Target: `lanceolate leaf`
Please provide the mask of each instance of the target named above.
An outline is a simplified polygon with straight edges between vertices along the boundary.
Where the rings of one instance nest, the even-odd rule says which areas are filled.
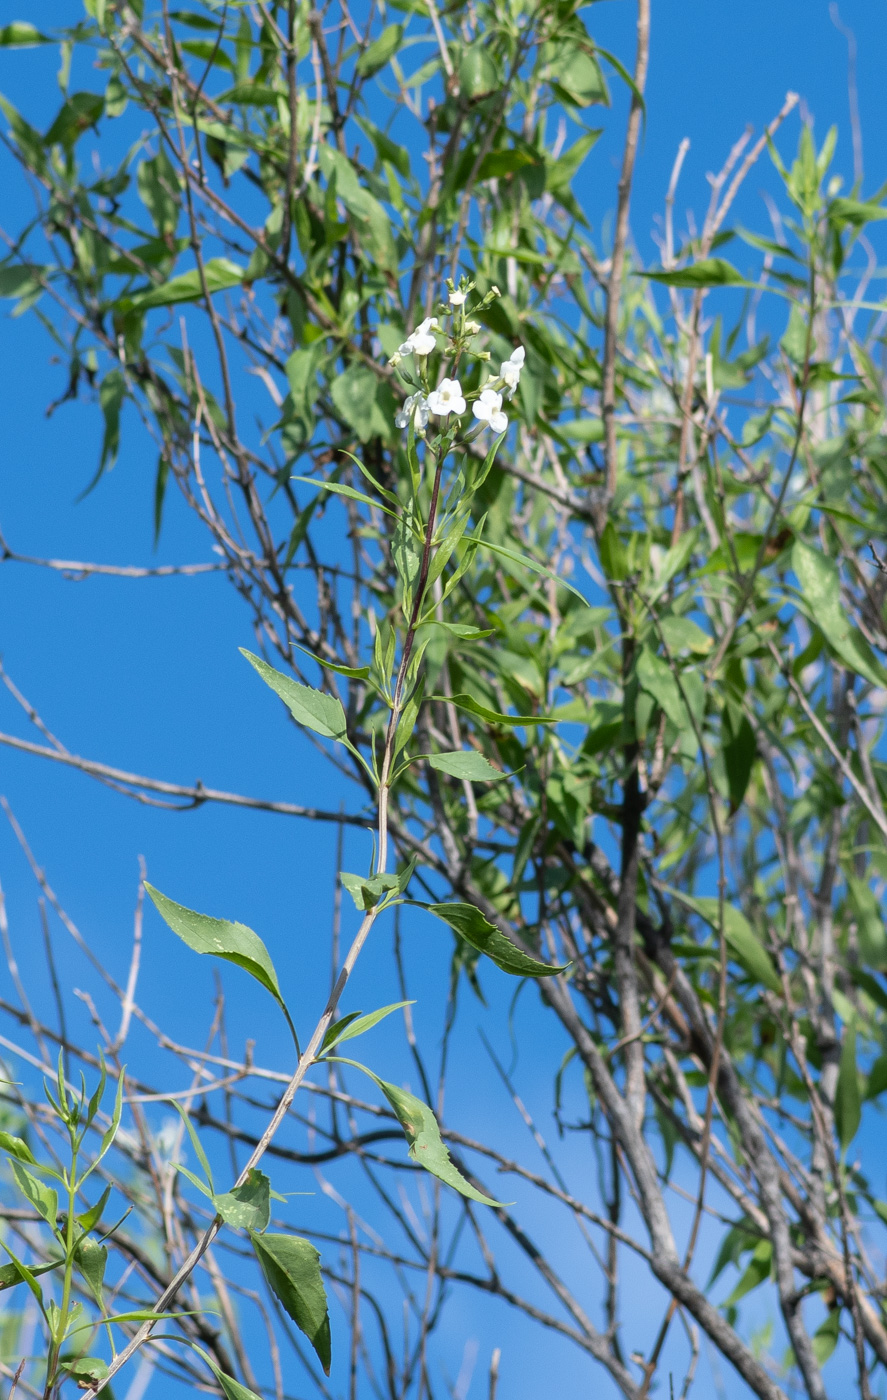
[[[201,954],[211,954],[245,969],[283,1005],[282,998],[274,966],[262,940],[250,929],[244,925],[203,915],[174,902],[146,882],[145,888],[162,917],[172,930],[194,951]]]
[[[299,723],[323,736],[340,741],[345,740],[347,725],[344,711],[339,699],[303,685],[282,674],[254,655],[241,648],[241,652],[271,689],[283,699],[293,716]]]
[[[494,725],[512,727],[552,724],[557,723],[557,719],[551,716],[511,715],[491,709],[467,694],[457,694],[451,697],[444,695],[435,695],[428,698],[449,703]]]
[[[251,1237],[254,1250],[268,1284],[288,1314],[310,1341],[326,1374],[330,1373],[331,1343],[327,1299],[319,1265],[320,1255],[311,1243],[301,1237],[252,1233]]]
[[[502,970],[512,975],[524,977],[548,977],[566,971],[567,966],[552,966],[534,959],[517,947],[474,906],[467,903],[433,904],[426,906],[430,912],[450,926],[459,937],[487,956]]]
[[[403,1128],[410,1146],[408,1155],[433,1175],[453,1188],[467,1198],[482,1204],[495,1207],[503,1204],[488,1197],[472,1186],[455,1167],[441,1138],[439,1126],[431,1109],[411,1093],[372,1075],[389,1102]]]
[[[782,985],[779,976],[770,956],[742,912],[729,903],[724,904],[724,934],[729,951],[753,979],[776,993],[782,993]],[[702,916],[717,933],[719,926],[719,900],[712,897],[691,897],[671,888],[670,893],[682,903]]]
[[[358,1037],[373,1027],[394,1012],[414,1003],[410,1001],[406,1001],[389,1005],[367,1014],[351,1013],[330,1026],[324,1038],[322,1050],[328,1050],[344,1041]]]
[[[850,1024],[845,1029],[835,1095],[835,1120],[839,1140],[842,1150],[846,1151],[855,1136],[861,1122],[861,1103],[857,1059],[857,1036],[855,1024]]]
[[[792,566],[801,586],[810,619],[822,632],[829,644],[850,669],[879,687],[887,686],[887,675],[876,659],[861,633],[851,625],[842,605],[840,593],[840,578],[837,566],[832,560],[800,541],[796,541],[792,551]]]
[[[204,296],[203,283],[199,270],[195,268],[133,298],[130,303],[131,308],[140,311],[199,300]],[[212,293],[230,288],[242,283],[245,273],[245,269],[224,258],[209,259],[204,266],[204,274],[207,292]]]
[[[680,288],[703,288],[734,285],[748,285],[746,279],[726,260],[718,258],[707,258],[687,267],[668,271],[644,272],[642,276],[665,285]]]

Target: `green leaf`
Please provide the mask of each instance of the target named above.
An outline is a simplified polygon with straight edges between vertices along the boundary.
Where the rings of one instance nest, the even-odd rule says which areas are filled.
[[[283,700],[297,722],[325,737],[340,741],[346,738],[347,725],[343,707],[338,699],[303,685],[285,676],[251,653],[242,648],[241,653],[250,663],[269,687]]]
[[[782,993],[782,984],[772,960],[748,921],[739,909],[728,903],[724,904],[724,934],[730,952],[754,980],[778,994]],[[699,914],[717,933],[719,926],[719,900],[713,897],[691,897],[671,887],[665,888],[682,903]]]
[[[512,563],[546,577],[575,595],[583,604],[588,605],[588,601],[583,594],[565,579],[531,557],[500,545],[494,544],[479,537],[466,535],[465,540],[488,550]]]
[[[547,977],[566,971],[569,964],[562,966],[552,966],[534,959],[517,947],[499,930],[486,919],[480,910],[468,903],[434,904],[425,906],[429,912],[448,924],[459,937],[487,956],[502,970],[512,975],[524,977]]]
[[[103,1282],[109,1249],[94,1240],[83,1238],[77,1244],[74,1254],[75,1262],[99,1307],[104,1309],[103,1290]]]
[[[210,954],[243,968],[262,985],[283,1005],[283,1001],[273,963],[262,940],[250,929],[244,925],[202,915],[169,899],[147,882],[145,888],[165,922],[191,949],[200,954]]]
[[[21,1138],[0,1130],[0,1149],[19,1161],[31,1165],[36,1165],[36,1160],[27,1144]]]
[[[682,288],[700,288],[735,285],[749,285],[746,279],[727,261],[719,258],[707,258],[687,267],[668,271],[643,272],[639,275],[664,285]]]
[[[246,1182],[230,1191],[213,1196],[213,1203],[217,1212],[229,1226],[255,1231],[264,1231],[270,1222],[270,1179],[257,1169],[251,1169]]]
[[[120,370],[112,370],[106,375],[99,388],[99,401],[105,424],[101,453],[99,473],[114,467],[118,455],[120,438],[120,413],[126,394],[126,381]]]
[[[820,628],[828,643],[849,668],[879,687],[887,686],[887,675],[861,633],[851,625],[841,602],[839,573],[836,562],[797,539],[792,550],[792,566],[800,583],[810,621]]]
[[[458,694],[451,697],[444,695],[433,695],[431,699],[447,702],[496,726],[518,727],[534,725],[554,724],[558,722],[555,717],[546,716],[511,715],[496,711],[482,704],[467,694]]]
[[[374,908],[386,894],[390,893],[398,888],[398,880],[395,875],[386,873],[362,876],[342,871],[340,877],[343,887],[349,892],[359,912],[366,912]]]
[[[47,1272],[50,1267],[55,1267],[55,1265],[39,1267],[32,1272],[27,1266],[22,1263],[4,1241],[0,1241],[0,1245],[10,1257],[12,1261],[12,1267],[16,1272],[21,1280],[27,1283],[28,1287],[38,1303],[45,1316],[42,1291],[34,1276],[38,1273]]]
[[[320,1255],[310,1242],[300,1237],[252,1233],[251,1238],[253,1247],[269,1287],[292,1319],[311,1342],[326,1375],[330,1374],[331,1342],[327,1300],[319,1264]]]
[[[128,304],[128,309],[141,311],[203,299],[203,288],[199,271],[195,268],[157,287],[133,297]],[[241,283],[244,279],[245,269],[225,258],[215,258],[207,261],[204,266],[207,291],[212,293],[228,289]]]
[[[652,697],[668,719],[680,731],[690,726],[690,719],[676,680],[668,664],[645,645],[638,654],[636,665],[637,682],[645,692]]]
[[[0,27],[0,47],[30,47],[53,42],[53,40],[39,32],[31,23],[24,21],[14,21]]]
[[[748,1293],[758,1287],[770,1276],[772,1257],[772,1242],[765,1238],[758,1243],[744,1272],[737,1284],[725,1302],[727,1306],[732,1306]]]
[[[10,1164],[17,1184],[22,1193],[41,1217],[53,1228],[55,1228],[58,1212],[58,1196],[55,1190],[47,1187],[29,1172],[19,1161],[14,1159]]]
[[[740,807],[746,792],[757,753],[754,731],[747,717],[743,714],[735,731],[729,708],[725,707],[722,719],[722,751],[728,783],[731,815]]]
[[[861,1103],[859,1077],[857,1067],[857,1035],[855,1023],[846,1026],[842,1045],[834,1107],[837,1132],[842,1152],[846,1151],[855,1136],[861,1122]]]
[[[829,215],[834,220],[857,227],[862,227],[868,222],[887,219],[887,208],[877,204],[859,201],[854,199],[837,197],[829,206]]]
[[[96,125],[104,110],[103,95],[89,92],[78,92],[70,95],[56,117],[46,134],[45,141],[47,146],[59,144],[70,150],[83,133]]]
[[[361,77],[368,78],[383,68],[400,47],[404,30],[402,24],[391,24],[386,27],[379,36],[359,57],[356,64],[356,71]]]
[[[812,1349],[817,1363],[821,1367],[828,1361],[836,1348],[840,1334],[841,1308],[835,1307],[829,1313],[814,1334],[811,1340]]]
[[[607,578],[617,581],[623,580],[628,576],[629,568],[627,556],[624,546],[612,522],[608,521],[601,535],[599,546],[599,556],[602,567]]]
[[[395,407],[392,391],[374,372],[365,366],[355,362],[333,381],[330,392],[333,403],[344,422],[353,430],[361,442],[366,443],[376,436],[388,440],[393,436]]]
[[[176,171],[162,144],[157,155],[140,163],[136,179],[138,194],[148,211],[159,235],[167,237],[175,234],[180,214],[179,181]]]
[[[459,779],[474,781],[490,781],[503,778],[505,775],[480,754],[470,751],[449,751],[441,753],[422,755],[432,768]]]
[[[382,1008],[368,1014],[351,1013],[340,1019],[328,1028],[321,1049],[322,1053],[345,1041],[360,1036],[394,1012],[408,1005],[413,1005],[414,1001],[402,1001]]]
[[[63,1369],[70,1377],[76,1381],[80,1389],[86,1389],[106,1379],[109,1373],[108,1364],[100,1358],[86,1356],[63,1363]]]
[[[4,1291],[26,1281],[17,1263],[0,1266],[0,1292]],[[52,1262],[33,1266],[29,1271],[32,1277],[36,1277],[63,1266],[65,1260],[59,1259]]]
[[[432,1110],[422,1101],[408,1092],[371,1074],[391,1105],[407,1137],[410,1157],[437,1178],[452,1187],[465,1197],[486,1205],[497,1207],[503,1205],[480,1192],[465,1179],[452,1162],[440,1134],[440,1130]]]
[[[228,1400],[262,1400],[257,1394],[242,1383],[213,1367],[218,1383]]]
[[[76,1216],[77,1220],[85,1233],[89,1233],[99,1222],[111,1193],[111,1186],[108,1184],[95,1204]]]

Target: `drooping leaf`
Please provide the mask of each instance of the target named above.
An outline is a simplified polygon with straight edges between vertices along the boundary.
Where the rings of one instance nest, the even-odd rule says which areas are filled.
[[[778,973],[768,953],[742,912],[728,902],[724,904],[724,934],[729,951],[753,979],[776,993],[781,994],[782,986]],[[692,897],[670,887],[669,892],[682,903],[699,914],[717,933],[719,926],[719,900],[713,897]]]
[[[725,1301],[725,1305],[733,1305],[764,1282],[769,1277],[772,1261],[772,1243],[768,1238],[759,1241],[743,1274],[729,1296]]]
[[[731,814],[735,813],[742,804],[757,754],[757,747],[754,732],[746,716],[742,715],[735,731],[729,708],[725,707],[722,720],[722,751],[728,784]]]
[[[19,1267],[14,1263],[0,1266],[0,1292],[4,1291],[26,1281]],[[33,1265],[29,1271],[33,1278],[63,1266],[65,1260],[59,1259],[52,1262],[39,1265]]]
[[[77,1266],[99,1307],[104,1308],[103,1293],[103,1282],[109,1249],[94,1240],[83,1237],[76,1246],[74,1258]]]
[[[645,646],[639,652],[636,664],[637,680],[642,689],[654,699],[659,707],[675,727],[680,730],[690,726],[690,719],[674,674],[666,661]]]
[[[246,1182],[228,1192],[213,1196],[213,1203],[217,1212],[229,1226],[260,1232],[267,1228],[270,1218],[270,1179],[257,1169],[251,1169]]]
[[[250,1239],[268,1285],[288,1314],[311,1343],[326,1374],[330,1373],[331,1341],[327,1299],[319,1264],[320,1254],[309,1241],[296,1236],[275,1235],[253,1233]]]
[[[876,659],[864,637],[851,623],[845,612],[841,601],[839,572],[836,562],[797,539],[792,550],[792,567],[799,580],[810,620],[820,628],[828,643],[849,668],[879,687],[887,686],[887,674]]]
[[[421,1100],[407,1091],[372,1075],[391,1105],[407,1137],[410,1157],[439,1179],[467,1198],[489,1206],[497,1207],[503,1204],[492,1199],[477,1190],[465,1179],[452,1162],[440,1134],[440,1130],[432,1110]]]
[[[817,1363],[820,1367],[825,1365],[835,1350],[840,1336],[840,1327],[841,1311],[840,1307],[834,1307],[829,1312],[814,1334],[811,1340],[812,1349]]]
[[[488,781],[500,779],[505,775],[478,752],[469,751],[456,751],[422,755],[432,768],[454,777],[471,781]]]
[[[836,1128],[842,1151],[846,1151],[858,1131],[861,1119],[861,1104],[859,1078],[857,1066],[857,1035],[855,1023],[845,1027],[840,1059],[834,1106]]]
[[[145,888],[162,917],[171,929],[194,951],[201,954],[210,954],[243,968],[271,993],[282,1006],[283,1002],[274,966],[262,940],[247,926],[203,915],[173,901],[146,882]]]
[[[105,424],[100,461],[100,472],[113,468],[118,456],[120,437],[120,418],[121,410],[126,394],[126,382],[122,372],[113,369],[106,376],[99,387],[99,400]]]
[[[458,936],[487,956],[502,970],[512,975],[524,977],[547,977],[566,971],[568,966],[552,966],[534,959],[517,947],[498,929],[488,921],[479,909],[469,903],[427,904],[427,910],[449,925]]]
[[[283,700],[298,723],[326,737],[341,741],[346,738],[347,726],[344,710],[339,699],[303,685],[280,673],[256,656],[242,648],[241,652],[255,669],[268,686]]]

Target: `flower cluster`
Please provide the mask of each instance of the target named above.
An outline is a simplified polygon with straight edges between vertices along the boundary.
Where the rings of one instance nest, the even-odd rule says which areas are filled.
[[[409,354],[417,359],[418,379],[422,387],[409,394],[395,416],[395,424],[400,430],[412,429],[423,434],[431,415],[446,420],[452,415],[460,417],[466,412],[469,401],[479,428],[489,427],[497,436],[507,430],[508,418],[503,409],[503,398],[511,401],[519,384],[525,360],[525,349],[521,346],[516,346],[501,365],[499,375],[486,381],[479,390],[469,394],[467,399],[458,378],[443,377],[435,389],[429,386],[427,375],[427,357],[438,347],[437,336],[445,333],[436,317],[426,317],[399,347],[389,363],[395,367]],[[451,352],[457,360],[466,348],[469,339],[480,332],[480,324],[465,317],[465,304],[472,285],[464,284],[458,288],[449,285],[448,296],[453,324],[450,334]],[[494,287],[480,307],[499,294]],[[489,360],[489,354],[469,351],[477,358]],[[417,381],[406,374],[406,378],[415,386]]]

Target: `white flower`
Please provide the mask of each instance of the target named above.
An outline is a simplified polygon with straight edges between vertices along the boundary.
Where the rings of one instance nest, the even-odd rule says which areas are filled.
[[[453,290],[449,292],[449,302],[452,307],[461,307],[465,303],[467,294],[464,290]]]
[[[502,410],[502,395],[491,389],[484,389],[472,407],[473,414],[481,423],[488,426],[497,434],[504,432],[507,428],[508,420],[506,415]]]
[[[429,416],[428,401],[423,393],[418,392],[407,397],[401,408],[395,415],[395,426],[400,429],[407,429],[412,418],[417,429],[425,429]]]
[[[398,354],[402,356],[413,354],[420,356],[426,356],[433,352],[437,344],[434,332],[440,329],[436,318],[425,318],[416,328],[404,343],[399,346]]]
[[[460,415],[465,412],[466,404],[459,381],[444,378],[436,390],[429,394],[427,402],[429,411],[444,418],[452,412]]]
[[[525,350],[521,345],[511,352],[511,357],[501,364],[500,377],[507,389],[506,397],[510,400],[518,386],[525,358]]]

